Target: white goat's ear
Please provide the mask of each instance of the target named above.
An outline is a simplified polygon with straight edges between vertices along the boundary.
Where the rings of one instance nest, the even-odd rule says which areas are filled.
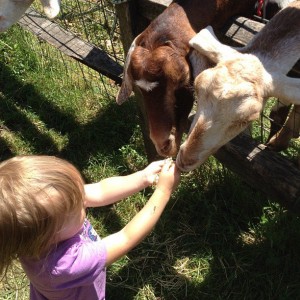
[[[44,12],[48,18],[52,19],[54,18],[59,14],[60,10],[60,0],[40,0],[43,7]]]
[[[265,98],[273,96],[280,99],[280,101],[287,105],[292,104],[300,105],[300,79],[296,78],[289,77],[285,75],[277,73],[268,74],[268,80],[265,79],[265,85],[264,96]]]
[[[201,72],[213,66],[214,64],[205,56],[199,52],[193,49],[189,55],[189,60],[191,64],[193,78],[195,79]]]
[[[189,41],[190,46],[197,50],[202,54],[206,56],[215,63],[225,59],[229,59],[235,57],[238,53],[237,51],[230,47],[221,43],[215,35],[212,26],[208,26],[203,29],[197,34]]]
[[[132,77],[128,73],[128,69],[130,62],[132,53],[136,47],[136,41],[139,36],[139,34],[134,40],[131,45],[126,57],[125,66],[124,64],[123,79],[122,84],[118,93],[116,97],[116,103],[120,105],[126,101],[130,96],[133,90],[133,82]]]

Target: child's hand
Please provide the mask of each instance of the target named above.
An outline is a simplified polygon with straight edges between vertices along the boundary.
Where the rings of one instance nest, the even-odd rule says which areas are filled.
[[[156,189],[158,189],[165,193],[171,193],[175,190],[178,185],[180,181],[180,176],[181,172],[180,171],[172,160],[167,159],[164,164],[160,173],[159,178]]]
[[[147,186],[157,183],[158,178],[158,174],[160,173],[163,166],[165,162],[165,160],[159,160],[161,161],[157,161],[150,163],[143,171],[142,170],[145,183],[146,187]]]

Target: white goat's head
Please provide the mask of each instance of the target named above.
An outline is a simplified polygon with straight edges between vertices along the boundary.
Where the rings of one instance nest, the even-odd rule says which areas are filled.
[[[12,25],[18,21],[33,2],[35,0],[0,0],[0,33],[6,30]],[[57,16],[60,10],[60,0],[40,0],[43,7],[44,12],[48,18],[53,18]]]
[[[271,96],[283,99],[288,103],[300,104],[300,80],[288,77],[276,69],[270,62],[270,58],[266,59],[269,63],[263,64],[260,56],[249,53],[241,53],[231,47],[221,44],[214,35],[212,28],[208,26],[191,39],[190,45],[198,51],[200,55],[204,55],[217,64],[214,68],[208,69],[199,74],[195,81],[195,89],[198,108],[187,139],[181,146],[177,158],[177,166],[184,171],[192,170],[201,164],[221,147],[244,130],[251,122],[259,117],[264,105],[264,100]],[[297,48],[300,49],[300,43]]]

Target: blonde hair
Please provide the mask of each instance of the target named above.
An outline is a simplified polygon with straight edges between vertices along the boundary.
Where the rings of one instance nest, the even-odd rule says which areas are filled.
[[[61,230],[68,215],[77,212],[84,207],[84,182],[79,172],[73,165],[66,161],[53,156],[19,156],[0,163],[0,274],[2,274],[12,262],[16,258],[23,257],[38,258],[45,254],[53,245],[55,235]]]

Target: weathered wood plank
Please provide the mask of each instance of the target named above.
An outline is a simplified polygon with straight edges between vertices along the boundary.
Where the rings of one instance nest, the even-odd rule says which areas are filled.
[[[225,40],[230,43],[239,46],[245,46],[254,36],[256,34],[264,27],[264,24],[244,17],[235,17],[237,18],[232,18],[222,29],[218,34],[218,37],[223,40]]]
[[[19,23],[23,28],[32,32],[37,36],[52,45],[65,54],[79,61],[102,74],[113,80],[120,85],[121,82],[121,76],[123,68],[111,58],[107,54],[106,52],[82,40],[75,35],[65,30],[57,24],[47,19],[33,9],[29,9],[27,12],[19,22]]]
[[[119,4],[115,7],[120,27],[121,36],[121,40],[123,45],[123,48],[126,55],[128,51],[132,42],[135,37],[135,36],[133,28],[134,26],[132,22],[133,21],[132,10],[132,9],[129,2],[125,2]]]
[[[227,25],[222,28],[217,34],[218,37],[221,41],[231,45],[238,46],[245,46],[254,36],[256,34],[265,26],[264,24],[244,17],[235,17],[230,20]],[[298,61],[290,72],[289,75],[296,77],[300,77],[300,59]]]
[[[258,143],[245,134],[241,134],[221,148],[214,156],[227,167],[242,178],[246,182],[254,188],[262,191],[287,208],[288,208],[297,213],[300,213],[300,170],[291,162],[281,155],[270,150],[264,145]]]
[[[149,20],[153,20],[156,17],[161,13],[162,13],[164,9],[168,6],[169,6],[172,1],[173,0],[139,0],[138,3],[138,9],[140,13],[141,14],[146,18]]]

